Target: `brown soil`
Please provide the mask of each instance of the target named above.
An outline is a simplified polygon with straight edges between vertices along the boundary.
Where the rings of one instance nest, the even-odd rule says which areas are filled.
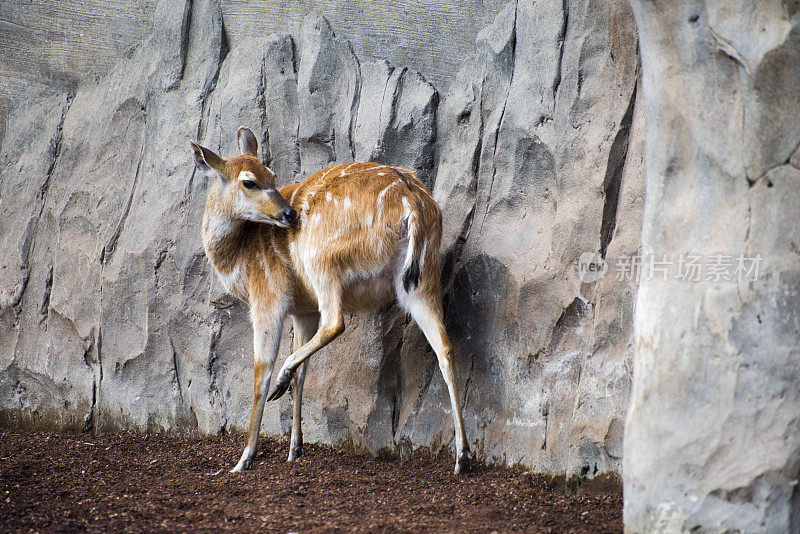
[[[469,475],[453,475],[453,459],[421,454],[407,460],[381,460],[341,452],[324,447],[306,446],[306,455],[293,464],[286,463],[287,444],[261,438],[261,450],[251,471],[239,474],[228,473],[243,448],[244,436],[184,437],[169,435],[49,433],[0,429],[0,531],[145,531],[149,532],[204,531],[348,531],[428,531],[622,532],[621,495],[570,496],[552,488],[547,479],[517,470],[478,466]]]

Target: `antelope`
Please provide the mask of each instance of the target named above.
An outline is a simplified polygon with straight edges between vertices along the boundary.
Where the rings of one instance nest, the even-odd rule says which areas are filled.
[[[254,400],[245,449],[232,472],[250,469],[257,451],[259,432],[266,400],[276,400],[292,387],[293,410],[289,462],[302,455],[301,402],[308,358],[343,333],[345,312],[376,310],[393,299],[413,317],[434,350],[449,393],[455,430],[456,456],[455,474],[470,470],[470,454],[457,395],[453,364],[453,351],[443,324],[440,246],[442,226],[441,211],[422,182],[410,170],[371,162],[358,162],[329,166],[303,181],[276,188],[274,173],[257,158],[258,140],[248,128],[238,130],[239,155],[225,160],[210,150],[191,141],[196,164],[206,177],[215,179],[209,191],[202,224],[202,239],[205,252],[226,291],[249,304],[254,336]],[[283,320],[291,314],[294,330],[293,349],[280,370],[273,392],[267,395],[278,350]]]

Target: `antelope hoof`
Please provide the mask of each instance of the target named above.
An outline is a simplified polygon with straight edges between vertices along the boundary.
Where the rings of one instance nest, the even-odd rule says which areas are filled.
[[[468,449],[463,451],[458,455],[454,471],[455,474],[462,474],[470,472],[470,452]]]
[[[297,459],[304,454],[304,450],[302,445],[298,445],[290,448],[289,456],[288,457],[288,461],[291,462]]]
[[[293,373],[292,371],[288,370],[281,373],[281,374],[275,386],[275,388],[267,400],[271,401],[279,399],[288,389],[290,385]]]
[[[230,472],[233,473],[240,472],[245,470],[249,470],[252,466],[253,462],[253,458],[242,458]]]

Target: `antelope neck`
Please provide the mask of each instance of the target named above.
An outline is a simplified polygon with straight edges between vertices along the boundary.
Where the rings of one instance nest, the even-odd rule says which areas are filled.
[[[240,250],[245,242],[247,221],[232,217],[216,210],[212,211],[207,210],[204,216],[202,234],[204,249],[214,268],[221,274],[227,274],[234,270],[240,259]]]

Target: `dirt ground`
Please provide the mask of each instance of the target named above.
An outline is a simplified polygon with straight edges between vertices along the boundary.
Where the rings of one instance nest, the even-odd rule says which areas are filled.
[[[622,532],[622,495],[570,496],[552,488],[546,479],[522,471],[476,466],[471,474],[458,476],[452,473],[453,459],[420,454],[407,460],[382,460],[345,453],[324,447],[306,446],[306,455],[293,464],[286,463],[287,444],[262,438],[261,448],[252,471],[239,474],[227,473],[243,449],[244,436],[186,437],[170,435],[50,433],[2,429],[0,433],[0,532],[58,531],[175,532],[187,531],[355,532],[406,531],[464,532],[518,531],[541,532]]]

